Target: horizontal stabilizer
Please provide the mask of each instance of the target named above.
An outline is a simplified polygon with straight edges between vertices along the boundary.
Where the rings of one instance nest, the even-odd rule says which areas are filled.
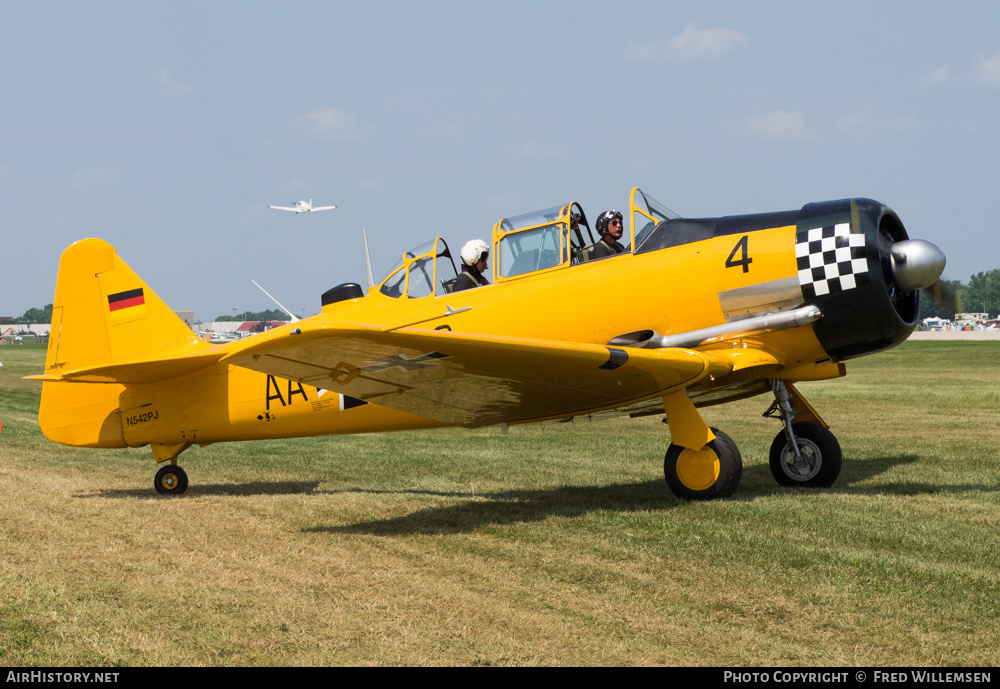
[[[134,360],[122,363],[84,367],[76,369],[63,369],[58,372],[24,377],[30,380],[126,384],[149,383],[167,379],[192,372],[216,362],[224,356],[225,352],[221,347],[216,347],[214,351],[204,351],[199,353],[183,354],[169,358]]]

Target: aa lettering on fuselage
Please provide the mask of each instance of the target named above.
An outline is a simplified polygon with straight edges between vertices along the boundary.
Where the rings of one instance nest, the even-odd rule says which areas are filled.
[[[270,411],[272,400],[280,401],[282,407],[292,403],[294,396],[300,395],[304,401],[309,401],[302,384],[291,380],[287,380],[287,392],[285,396],[282,396],[279,385],[274,375],[267,375],[266,403],[266,410]]]

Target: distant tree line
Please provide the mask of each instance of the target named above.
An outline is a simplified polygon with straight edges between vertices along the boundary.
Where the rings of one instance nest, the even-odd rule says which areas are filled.
[[[53,304],[49,304],[42,308],[29,308],[21,317],[15,318],[6,318],[0,319],[0,322],[13,323],[40,324],[51,323],[52,316]]]
[[[224,322],[263,321],[288,321],[288,315],[277,309],[258,312],[245,312],[234,315],[225,315],[219,316],[214,320]],[[53,304],[49,304],[42,308],[30,308],[19,317],[0,318],[0,322],[33,324],[40,323],[51,323],[52,319]]]
[[[995,319],[1000,312],[1000,268],[989,271],[980,272],[972,276],[966,285],[957,280],[940,280],[936,285],[923,291],[920,302],[920,318],[937,317],[954,320],[956,313],[975,312],[985,312]]]
[[[977,273],[971,277],[967,286],[960,292],[963,310],[967,312],[974,312],[985,311],[995,318],[1000,312],[1000,268],[991,271]]]
[[[214,321],[221,322],[267,321],[285,321],[289,320],[288,315],[282,311],[274,309],[258,312],[242,312],[235,315],[221,315],[216,317]]]

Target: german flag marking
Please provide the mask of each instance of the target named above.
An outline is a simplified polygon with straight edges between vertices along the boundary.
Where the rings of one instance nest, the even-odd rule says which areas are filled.
[[[143,288],[138,288],[132,290],[116,293],[108,296],[109,310],[113,312],[132,307],[145,304]]]

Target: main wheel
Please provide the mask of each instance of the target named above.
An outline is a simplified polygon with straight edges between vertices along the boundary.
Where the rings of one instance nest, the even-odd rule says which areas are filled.
[[[184,493],[188,486],[188,478],[186,473],[180,466],[172,465],[166,465],[157,472],[154,481],[155,490],[161,495],[180,495]]]
[[[783,486],[814,487],[830,487],[839,475],[842,465],[842,452],[836,437],[827,429],[819,424],[811,422],[794,423],[792,427],[802,459],[796,460],[793,448],[783,430],[775,437],[770,450],[770,469],[777,482]]]
[[[742,475],[742,458],[739,449],[730,437],[717,429],[711,428],[716,438],[699,451],[694,451],[671,443],[665,456],[664,469],[666,481],[672,492],[678,497],[685,500],[709,500],[728,497],[733,494],[738,486]]]

